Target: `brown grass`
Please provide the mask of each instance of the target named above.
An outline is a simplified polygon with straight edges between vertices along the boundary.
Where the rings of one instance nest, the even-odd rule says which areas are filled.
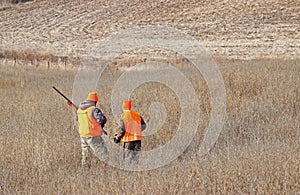
[[[202,77],[188,64],[184,67],[174,64],[178,68],[189,78],[198,95],[203,121],[200,126],[196,138],[186,152],[169,165],[151,171],[135,172],[125,171],[106,165],[93,157],[91,169],[80,168],[80,144],[76,130],[73,125],[72,112],[58,95],[50,89],[53,84],[71,97],[72,89],[75,73],[71,71],[48,70],[31,66],[7,66],[1,63],[0,74],[0,97],[2,101],[0,141],[1,146],[0,169],[0,194],[143,194],[242,194],[296,194],[300,192],[300,152],[299,113],[300,109],[299,98],[299,74],[300,70],[299,61],[285,60],[259,60],[245,61],[216,59],[220,67],[225,83],[227,94],[227,108],[228,120],[217,142],[211,152],[204,157],[197,156],[200,142],[198,136],[203,136],[210,114],[210,102],[208,90]],[[136,103],[135,108],[149,121],[148,101],[158,100],[165,104],[168,115],[166,122],[157,134],[145,138],[143,144],[143,150],[152,149],[157,144],[164,144],[169,138],[166,134],[173,131],[178,122],[178,100],[174,98],[171,90],[156,83],[149,83],[139,87],[132,96]],[[113,134],[113,130],[116,126],[111,113],[109,101],[113,82],[122,72],[111,65],[104,73],[100,80],[99,89],[101,96],[100,106],[108,116],[109,120],[107,127],[111,139]]]

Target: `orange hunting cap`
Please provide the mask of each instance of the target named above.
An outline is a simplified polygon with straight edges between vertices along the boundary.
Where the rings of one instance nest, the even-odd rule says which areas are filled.
[[[123,101],[122,105],[122,109],[125,110],[131,110],[132,108],[132,100],[127,100]]]
[[[86,100],[96,102],[98,102],[98,96],[96,92],[90,92],[87,97]]]

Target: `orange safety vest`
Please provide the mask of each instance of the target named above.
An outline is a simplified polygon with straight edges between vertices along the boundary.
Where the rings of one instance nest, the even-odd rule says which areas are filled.
[[[92,106],[84,110],[80,109],[77,110],[78,119],[79,133],[80,137],[88,137],[101,136],[102,134],[102,128],[101,126],[92,115],[92,111],[95,107],[96,106]]]
[[[125,111],[121,116],[122,119],[124,123],[125,131],[126,131],[124,135],[121,140],[123,142],[127,142],[139,140],[142,140],[142,131],[141,122],[141,118],[139,114],[131,110],[127,110],[129,111]]]

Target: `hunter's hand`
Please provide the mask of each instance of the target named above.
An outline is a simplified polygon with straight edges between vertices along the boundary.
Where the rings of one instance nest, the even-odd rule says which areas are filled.
[[[116,143],[120,143],[120,139],[118,138],[117,134],[115,134],[114,141]]]

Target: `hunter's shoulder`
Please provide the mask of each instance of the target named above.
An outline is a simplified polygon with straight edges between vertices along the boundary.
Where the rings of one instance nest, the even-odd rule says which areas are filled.
[[[95,103],[94,102],[85,100],[86,101],[82,101],[79,105],[79,108],[84,110],[95,106]]]

